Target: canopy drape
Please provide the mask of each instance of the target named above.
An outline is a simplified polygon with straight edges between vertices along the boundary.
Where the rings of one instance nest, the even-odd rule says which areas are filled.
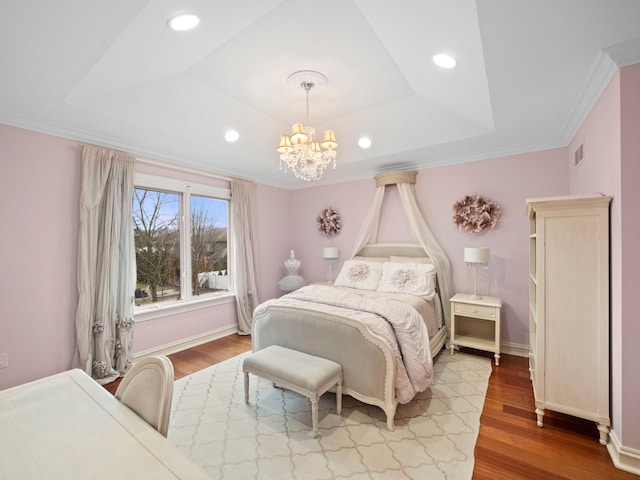
[[[449,299],[452,295],[450,262],[446,254],[437,241],[424,219],[417,204],[414,185],[417,172],[402,172],[382,175],[376,177],[377,188],[373,200],[357,238],[352,256],[356,255],[362,247],[369,243],[377,243],[380,213],[385,191],[387,185],[397,185],[403,207],[408,219],[412,240],[421,245],[433,262],[438,272],[438,283],[445,324],[450,328],[450,306]]]

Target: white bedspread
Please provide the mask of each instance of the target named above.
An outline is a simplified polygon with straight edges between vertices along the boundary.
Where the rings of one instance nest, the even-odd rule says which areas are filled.
[[[432,360],[429,348],[429,336],[423,318],[413,307],[389,294],[385,294],[379,298],[374,298],[370,295],[362,295],[354,290],[321,285],[310,285],[290,293],[278,299],[267,302],[261,307],[265,307],[273,302],[290,305],[300,308],[314,309],[359,319],[365,323],[372,332],[385,339],[391,347],[395,358],[395,386],[398,403],[407,403],[419,392],[423,391],[432,384]]]

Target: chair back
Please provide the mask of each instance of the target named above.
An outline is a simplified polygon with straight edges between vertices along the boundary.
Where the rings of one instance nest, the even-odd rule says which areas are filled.
[[[114,396],[165,437],[167,436],[174,384],[174,370],[171,361],[165,356],[160,355],[144,358],[134,364],[124,376]]]

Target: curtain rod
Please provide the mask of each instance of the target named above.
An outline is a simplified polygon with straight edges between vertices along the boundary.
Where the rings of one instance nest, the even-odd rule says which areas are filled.
[[[227,176],[216,174],[203,170],[192,167],[183,166],[167,161],[157,160],[130,153],[120,149],[110,147],[106,147],[84,142],[78,142],[81,147],[86,146],[102,148],[117,151],[135,156],[136,161],[150,165],[157,166],[182,172],[200,175],[219,180],[232,181],[236,179],[241,180],[240,178]]]
[[[179,171],[182,172],[200,175],[205,176],[216,179],[231,181],[235,178],[216,174],[199,169],[191,167],[183,166],[174,164],[166,161],[154,160],[142,157],[136,155],[136,160],[146,164]]]

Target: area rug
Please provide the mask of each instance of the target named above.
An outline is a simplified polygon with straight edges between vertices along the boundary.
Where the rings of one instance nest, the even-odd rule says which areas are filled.
[[[395,418],[395,431],[387,431],[385,415],[380,408],[364,404],[348,396],[344,396],[342,415],[336,415],[336,396],[330,392],[323,395],[319,403],[318,438],[311,437],[311,408],[308,398],[276,387],[270,382],[251,375],[249,405],[244,403],[242,363],[243,354],[176,381],[168,439],[208,473],[213,479],[244,480],[385,479],[471,479],[473,470],[475,445],[491,367],[490,359],[456,352],[453,356],[443,350],[434,361],[434,384],[406,405],[399,405]]]

